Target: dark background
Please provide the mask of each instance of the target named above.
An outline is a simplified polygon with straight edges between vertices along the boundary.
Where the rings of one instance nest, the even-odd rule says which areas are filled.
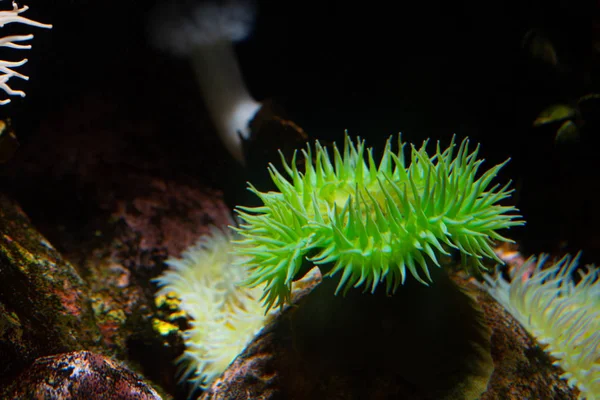
[[[518,240],[525,254],[584,250],[584,261],[600,262],[598,195],[598,112],[593,102],[586,108],[579,142],[555,144],[556,126],[535,129],[530,126],[538,113],[552,103],[572,101],[598,89],[598,51],[593,48],[600,35],[597,3],[565,1],[514,1],[392,2],[385,6],[374,2],[294,1],[260,1],[254,34],[236,47],[249,88],[257,99],[275,98],[311,137],[339,141],[345,129],[378,147],[390,135],[401,131],[406,141],[419,143],[427,137],[447,144],[453,134],[482,143],[480,156],[487,159],[487,166],[512,158],[497,182],[513,179],[517,191],[514,197],[528,224],[508,235]],[[29,82],[10,81],[14,87],[27,91],[27,97],[0,108],[0,115],[12,118],[23,149],[37,138],[47,122],[68,106],[72,113],[91,96],[114,100],[123,114],[145,115],[157,128],[144,140],[160,142],[165,152],[181,151],[180,161],[171,165],[172,173],[199,174],[211,187],[224,187],[223,160],[227,157],[216,140],[204,137],[196,121],[206,119],[188,62],[157,51],[147,42],[146,16],[156,1],[30,1],[27,17],[55,25],[51,31],[20,26],[8,28],[35,33],[32,51],[10,51],[9,59],[29,58],[29,64],[18,70],[30,76]],[[560,62],[554,67],[533,58],[521,45],[525,33],[533,27],[544,33],[554,45]],[[2,185],[22,202],[31,216],[59,212],[28,197],[12,161],[0,167],[9,176]]]

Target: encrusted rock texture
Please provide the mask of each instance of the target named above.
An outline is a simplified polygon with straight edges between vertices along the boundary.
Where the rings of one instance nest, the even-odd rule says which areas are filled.
[[[563,371],[552,365],[553,360],[540,347],[536,342],[512,316],[499,304],[486,293],[473,287],[473,291],[478,291],[477,299],[484,311],[486,322],[492,330],[491,342],[492,346],[492,355],[494,362],[494,372],[489,382],[487,391],[482,395],[481,400],[508,399],[512,400],[529,399],[548,399],[573,400],[578,399],[579,391],[575,388],[570,388],[564,380],[559,378]]]
[[[86,348],[93,349],[99,346],[100,336],[88,296],[89,288],[72,265],[63,259],[57,251],[34,227],[18,205],[6,197],[0,194],[0,358],[2,362],[0,368],[0,378],[24,367],[40,356]]]
[[[265,328],[217,381],[203,395],[202,400],[231,399],[392,399],[468,399],[479,398],[483,400],[528,399],[577,399],[578,391],[570,388],[559,376],[561,372],[512,317],[492,299],[468,280],[455,275],[451,279],[460,286],[459,290],[478,302],[484,323],[489,329],[487,337],[493,370],[490,376],[470,376],[485,382],[486,386],[480,395],[461,387],[457,392],[433,390],[439,383],[435,373],[437,362],[444,364],[444,355],[437,353],[431,358],[430,371],[415,364],[415,368],[424,372],[421,383],[400,367],[403,362],[402,355],[411,356],[411,348],[420,344],[401,340],[387,342],[391,354],[398,354],[386,365],[387,356],[380,355],[357,363],[354,358],[364,357],[365,353],[361,346],[377,350],[381,345],[375,341],[389,339],[382,328],[386,325],[384,317],[381,326],[371,326],[365,331],[364,340],[346,348],[346,355],[334,351],[351,333],[339,331],[337,336],[321,335],[310,350],[298,343],[305,327],[294,326],[295,314],[305,305],[307,294]],[[401,313],[395,317],[407,321],[406,329],[419,329],[412,325],[411,316]],[[445,331],[440,330],[435,336],[437,341],[453,332],[448,326]],[[450,375],[456,373],[450,364],[442,368]],[[341,360],[345,367],[331,359]],[[314,320],[319,321],[319,316],[313,315]],[[395,368],[398,374],[389,374]],[[385,315],[380,309],[376,314]]]
[[[39,358],[22,374],[11,384],[0,390],[1,399],[82,399],[159,400],[163,398],[139,376],[123,365],[101,355],[86,351],[80,351]]]

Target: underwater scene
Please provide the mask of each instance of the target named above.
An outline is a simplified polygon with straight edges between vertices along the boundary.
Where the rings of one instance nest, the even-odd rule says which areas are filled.
[[[331,400],[600,400],[600,3],[567,0],[484,2],[376,2],[235,0],[0,0],[0,399]]]

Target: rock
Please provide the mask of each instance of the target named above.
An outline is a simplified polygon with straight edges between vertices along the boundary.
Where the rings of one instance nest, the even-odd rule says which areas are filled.
[[[4,377],[17,371],[40,356],[86,348],[93,349],[98,346],[100,337],[88,296],[88,288],[73,266],[62,258],[56,250],[33,226],[19,206],[5,196],[0,195],[0,352],[2,356],[2,364],[0,368],[0,377]]]
[[[15,381],[0,392],[2,399],[86,399],[99,400],[103,399],[118,400],[122,399],[151,400],[161,399],[158,393],[138,376],[123,365],[101,355],[86,351],[80,351],[61,354],[39,358],[23,373]]]
[[[547,399],[576,400],[578,392],[559,378],[561,372],[535,342],[503,308],[470,281],[459,275],[452,275],[449,279],[438,276],[431,287],[407,284],[399,289],[394,296],[387,298],[349,292],[347,298],[333,297],[327,279],[310,294],[305,294],[266,327],[224,373],[203,395],[202,400],[271,399],[386,399],[390,398],[445,400],[454,399]]]
[[[35,139],[23,145],[13,159],[0,171],[1,191],[12,193],[37,227],[84,278],[89,288],[88,298],[97,324],[96,333],[102,352],[132,363],[138,370],[171,392],[176,392],[175,367],[172,362],[180,348],[165,347],[153,328],[155,286],[151,281],[165,268],[164,261],[169,256],[179,256],[183,250],[194,243],[214,225],[220,226],[231,223],[231,212],[224,203],[222,192],[211,186],[211,179],[221,180],[220,172],[228,160],[218,150],[218,137],[204,132],[202,122],[193,128],[197,131],[172,126],[188,119],[163,116],[150,101],[148,109],[132,109],[122,103],[123,97],[94,92],[46,116]],[[55,352],[94,348],[81,345],[81,347],[60,349]]]
[[[486,323],[492,330],[491,342],[494,365],[494,372],[491,377],[486,392],[482,395],[481,400],[511,399],[550,399],[573,400],[578,399],[579,392],[576,388],[570,389],[565,380],[560,379],[561,369],[552,365],[552,361],[536,342],[514,318],[499,304],[484,291],[477,288],[469,281],[458,276],[453,279],[473,293],[484,312]]]
[[[489,331],[484,325],[481,311],[469,296],[465,294],[445,276],[441,274],[430,288],[411,281],[390,297],[380,290],[372,294],[356,290],[349,291],[346,296],[333,296],[337,280],[327,278],[310,293],[297,300],[275,320],[264,328],[255,339],[203,396],[202,400],[231,399],[288,399],[292,400],[313,399],[475,399],[484,391],[493,368],[490,352]]]

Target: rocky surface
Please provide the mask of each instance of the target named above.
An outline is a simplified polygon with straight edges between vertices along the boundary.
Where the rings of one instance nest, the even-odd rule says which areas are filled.
[[[475,288],[470,284],[463,282],[476,294],[477,300],[483,309],[487,325],[492,329],[491,343],[492,355],[494,362],[494,370],[486,391],[482,396],[480,400],[508,399],[512,400],[529,399],[550,399],[573,400],[578,399],[579,391],[575,388],[569,388],[565,380],[560,379],[561,369],[552,365],[553,360],[542,349],[539,345],[509,313],[486,293]]]
[[[323,307],[331,311],[330,306],[323,306],[322,298],[304,297],[264,329],[221,377],[211,386],[202,399],[364,399],[480,399],[484,400],[527,399],[577,399],[577,390],[570,389],[559,376],[561,372],[516,321],[486,294],[466,279],[454,275],[451,286],[435,284],[433,289],[440,292],[428,301],[420,295],[432,295],[421,288],[407,288],[412,292],[408,297],[398,291],[399,302],[391,309],[379,309],[370,313],[376,317],[367,317],[368,311],[357,309],[356,297],[344,300],[352,303],[349,308],[343,307],[325,317],[315,309]],[[380,307],[387,302],[383,299],[367,299],[367,305]],[[424,301],[427,306],[421,308],[413,303]],[[439,320],[432,325],[426,314]],[[412,302],[412,306],[402,308],[401,303]],[[338,314],[344,310],[350,313],[343,317]],[[323,324],[317,330],[314,324]],[[329,302],[342,304],[336,299]],[[410,312],[411,307],[420,312]],[[433,325],[438,329],[431,332]]]
[[[0,368],[0,379],[7,383],[38,357],[76,350],[93,350],[123,360],[173,393],[177,393],[174,360],[182,346],[164,348],[162,339],[153,329],[155,287],[151,280],[165,268],[164,261],[168,256],[177,256],[213,226],[231,223],[230,209],[224,203],[222,193],[203,181],[185,173],[176,173],[185,165],[202,170],[211,162],[199,158],[196,165],[197,148],[184,143],[147,140],[147,135],[157,134],[154,127],[132,109],[126,111],[103,96],[90,95],[86,100],[71,105],[48,117],[34,141],[24,143],[13,159],[0,167],[1,194],[0,219],[0,264],[2,275],[0,282],[0,348],[3,364]],[[200,140],[200,147],[212,146]]]
[[[161,396],[139,376],[123,365],[101,355],[86,351],[79,351],[38,358],[32,365],[11,384],[0,390],[0,396],[4,399],[63,399],[82,400],[86,399],[127,400],[161,400]]]
[[[40,356],[75,350],[97,348],[100,343],[100,333],[95,323],[94,315],[89,298],[89,288],[73,266],[63,258],[47,239],[38,232],[19,206],[7,197],[0,195],[0,357],[2,361],[0,368],[0,378],[8,376],[21,369]]]
[[[483,325],[481,312],[473,301],[448,279],[440,274],[432,288],[408,283],[393,296],[386,296],[382,290],[372,294],[363,294],[360,290],[350,291],[345,297],[332,295],[337,282],[327,278],[312,292],[299,300],[263,330],[205,395],[203,399],[333,399],[475,399],[484,391],[493,367],[490,353],[489,330]]]

